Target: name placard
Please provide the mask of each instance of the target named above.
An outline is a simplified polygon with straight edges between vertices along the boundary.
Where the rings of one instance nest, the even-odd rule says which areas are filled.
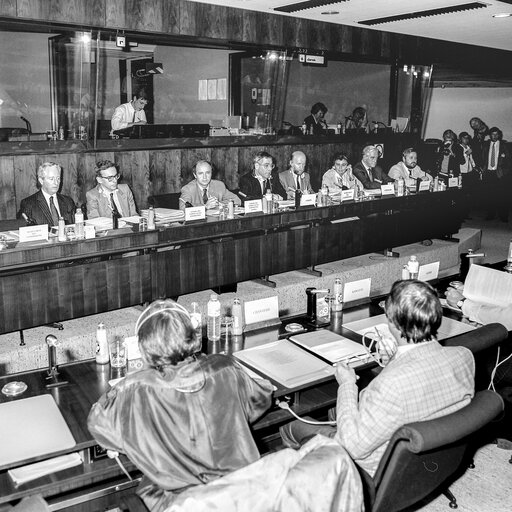
[[[95,230],[94,226],[89,225],[85,225],[84,227],[84,231],[85,239],[91,239],[95,238]]]
[[[353,189],[350,189],[346,190],[342,190],[341,193],[341,199],[342,203],[344,201],[354,200],[355,192],[355,190]]]
[[[439,273],[439,269],[440,263],[439,261],[423,265],[420,265],[418,275],[418,279],[422,281],[429,281],[437,278]]]
[[[353,301],[369,297],[370,293],[371,283],[371,278],[364,279],[352,282],[347,282],[344,286],[344,301],[347,302]]]
[[[454,188],[458,187],[458,178],[456,177],[452,177],[448,179],[448,187],[450,188]]]
[[[245,214],[247,214],[259,212],[263,212],[263,208],[262,199],[258,199],[254,200],[249,200],[244,202],[244,208]]]
[[[266,298],[249,301],[244,301],[244,313],[246,326],[253,324],[270,321],[279,318],[278,296],[272,296]]]
[[[316,203],[317,195],[315,194],[302,194],[300,202],[300,206],[314,206]]]
[[[185,221],[205,220],[206,216],[206,208],[203,204],[203,206],[191,207],[185,208]]]
[[[19,241],[20,243],[24,242],[39,241],[43,240],[48,241],[48,227],[47,223],[42,225],[19,227]]]
[[[389,184],[381,185],[381,190],[382,196],[389,195],[394,195],[395,193],[394,184],[392,183]]]
[[[430,189],[430,181],[421,181],[419,184],[418,192],[426,191],[429,191]]]

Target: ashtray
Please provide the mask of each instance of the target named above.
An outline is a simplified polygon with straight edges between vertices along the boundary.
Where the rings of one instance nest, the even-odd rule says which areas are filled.
[[[288,332],[296,332],[300,331],[305,330],[303,326],[301,324],[295,323],[290,323],[285,326],[285,330]]]
[[[27,384],[21,381],[13,381],[4,385],[1,391],[4,395],[9,396],[16,396],[24,392],[27,388]]]

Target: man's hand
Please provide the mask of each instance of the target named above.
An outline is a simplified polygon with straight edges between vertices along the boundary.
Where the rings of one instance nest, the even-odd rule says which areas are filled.
[[[335,376],[337,381],[340,385],[345,382],[353,382],[355,383],[358,378],[353,369],[343,363],[337,363],[335,367]]]
[[[214,209],[218,207],[219,203],[217,198],[212,196],[210,197],[209,197],[207,202],[206,205],[206,209]]]
[[[464,298],[463,294],[460,292],[463,290],[457,290],[453,287],[449,287],[446,292],[446,299],[448,304],[453,307],[457,307],[457,303]]]

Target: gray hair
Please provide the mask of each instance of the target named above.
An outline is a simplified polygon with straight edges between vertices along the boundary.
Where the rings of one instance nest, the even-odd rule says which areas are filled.
[[[52,162],[43,162],[38,168],[37,173],[37,177],[40,178],[45,178],[47,169],[54,167],[58,168],[59,172],[62,172],[62,167],[56,163]]]

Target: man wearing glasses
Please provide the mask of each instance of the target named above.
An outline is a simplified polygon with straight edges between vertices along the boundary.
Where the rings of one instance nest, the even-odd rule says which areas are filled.
[[[279,178],[272,173],[274,167],[273,158],[268,152],[260,151],[253,158],[253,170],[241,176],[239,182],[239,194],[243,200],[261,199],[269,189],[271,191],[274,200],[281,200],[286,198],[286,193],[281,184]]]
[[[60,166],[53,162],[46,162],[39,166],[37,173],[38,186],[40,186],[40,190],[34,194],[22,200],[17,217],[22,218],[29,224],[34,225],[48,224],[50,226],[58,226],[59,216],[64,218],[66,224],[74,224],[75,204],[71,197],[58,193],[61,183],[61,174],[62,170]]]
[[[112,117],[111,122],[112,130],[115,131],[131,127],[135,125],[143,125],[147,124],[147,121],[144,109],[148,102],[147,94],[143,88],[136,93],[130,102],[121,105],[116,108]]]
[[[112,217],[114,213],[119,217],[126,217],[138,215],[133,195],[128,185],[118,183],[120,176],[116,164],[109,160],[104,160],[96,163],[96,176],[97,186],[86,193],[87,207],[87,214],[89,219],[100,217]]]

